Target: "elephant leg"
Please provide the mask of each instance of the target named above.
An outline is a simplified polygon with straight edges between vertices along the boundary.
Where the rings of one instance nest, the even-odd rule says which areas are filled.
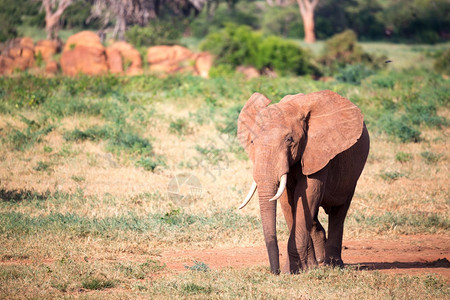
[[[352,196],[350,197],[346,203],[340,206],[332,207],[330,208],[329,213],[328,238],[326,241],[325,252],[325,259],[324,263],[327,265],[343,267],[343,262],[341,257],[342,245],[344,223],[347,212],[349,208]]]
[[[318,248],[322,247],[323,243],[324,233],[322,233],[322,238],[320,231],[321,226],[317,219],[318,210],[323,196],[325,184],[329,169],[325,168],[314,174],[299,180],[294,193],[294,201],[296,204],[292,228],[288,244],[288,254],[290,262],[290,266],[291,272],[297,272],[302,269],[306,269],[317,265],[313,240],[312,237],[313,227],[315,233],[319,233],[318,235],[314,234],[314,238],[317,238]]]
[[[325,258],[325,253],[326,235],[325,230],[321,224],[318,219],[318,209],[317,212],[313,220],[313,224],[311,232],[311,236],[313,243],[315,254],[316,259],[319,264],[323,263]]]
[[[295,205],[293,202],[293,196],[291,191],[287,188],[280,198],[279,200],[281,205],[284,216],[290,233],[292,232],[292,228],[294,221],[293,222],[295,215]],[[289,254],[286,259],[286,262],[282,269],[283,274],[284,273],[290,273],[290,265]]]

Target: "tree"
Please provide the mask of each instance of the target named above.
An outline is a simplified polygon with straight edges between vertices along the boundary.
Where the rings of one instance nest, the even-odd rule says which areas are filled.
[[[314,43],[316,39],[315,37],[314,26],[314,10],[317,5],[319,2],[319,0],[297,0],[297,2],[299,6],[300,13],[302,17],[304,26],[305,38],[305,42],[310,43]]]
[[[45,29],[47,33],[47,39],[57,39],[60,26],[59,22],[61,16],[68,6],[69,7],[75,0],[42,0],[42,5],[45,11]]]
[[[202,9],[206,2],[206,0],[94,0],[92,8],[92,17],[101,17],[103,25],[100,31],[104,31],[109,24],[114,20],[113,38],[124,39],[126,30],[129,25],[138,25],[143,26],[147,25],[150,20],[158,18],[169,11],[173,15],[180,15],[189,16],[192,9],[197,13]]]

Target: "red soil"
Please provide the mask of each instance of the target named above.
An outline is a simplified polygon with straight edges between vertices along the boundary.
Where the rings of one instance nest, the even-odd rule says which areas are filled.
[[[382,272],[415,275],[433,273],[443,276],[446,281],[450,281],[450,237],[443,235],[416,235],[396,237],[391,239],[373,240],[344,240],[342,257],[346,265],[359,266],[361,270],[378,270]],[[264,265],[268,266],[267,254],[264,246],[258,247],[242,247],[194,250],[169,250],[162,253],[161,259],[169,269],[178,270],[186,270],[185,265],[193,266],[193,260],[205,263],[212,269],[219,269],[227,267],[240,268],[250,266]],[[280,244],[281,262],[283,262],[286,254],[286,244]]]

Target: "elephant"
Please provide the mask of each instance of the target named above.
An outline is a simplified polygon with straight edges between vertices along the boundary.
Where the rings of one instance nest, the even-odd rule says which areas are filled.
[[[261,219],[271,272],[275,274],[284,273],[297,273],[320,264],[335,266],[344,266],[341,256],[344,221],[358,181],[366,162],[370,146],[369,135],[359,108],[347,99],[328,89],[308,94],[286,95],[279,103],[269,105],[272,101],[260,93],[254,93],[248,100],[239,114],[237,136],[253,164],[253,183],[247,196],[239,208],[243,208],[258,189]],[[276,230],[276,210],[277,200],[279,200],[290,233],[287,246],[287,262],[280,270],[279,253]],[[329,219],[328,237],[318,219],[319,206],[323,208]]]

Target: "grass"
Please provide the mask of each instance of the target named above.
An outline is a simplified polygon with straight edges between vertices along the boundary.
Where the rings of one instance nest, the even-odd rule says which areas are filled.
[[[368,50],[385,52],[395,62],[386,69],[351,82],[339,81],[322,82],[302,77],[258,78],[246,81],[239,77],[204,79],[187,75],[119,77],[63,77],[43,78],[25,74],[0,78],[0,225],[0,298],[150,298],[192,298],[201,299],[234,298],[367,299],[383,298],[446,299],[450,293],[445,279],[434,275],[409,276],[359,270],[355,267],[340,269],[319,268],[294,276],[272,276],[264,266],[216,269],[201,261],[176,261],[186,266],[182,272],[173,271],[171,262],[164,262],[161,254],[168,250],[180,251],[261,246],[263,242],[258,204],[254,199],[242,212],[236,210],[251,183],[252,164],[236,140],[236,122],[240,109],[253,92],[265,93],[274,103],[287,94],[330,89],[352,100],[361,108],[371,135],[371,153],[358,185],[346,222],[344,239],[394,239],[400,235],[431,234],[449,235],[447,138],[449,110],[448,103],[449,81],[427,68],[433,62],[428,54],[442,47],[367,44]],[[175,201],[168,193],[168,183],[179,173],[194,175],[200,183],[188,202]],[[277,222],[280,241],[287,241],[288,234],[282,214],[279,209]],[[189,193],[192,186],[178,182],[179,193]],[[318,217],[326,229],[327,222],[322,209]],[[423,68],[413,64],[423,57]]]

